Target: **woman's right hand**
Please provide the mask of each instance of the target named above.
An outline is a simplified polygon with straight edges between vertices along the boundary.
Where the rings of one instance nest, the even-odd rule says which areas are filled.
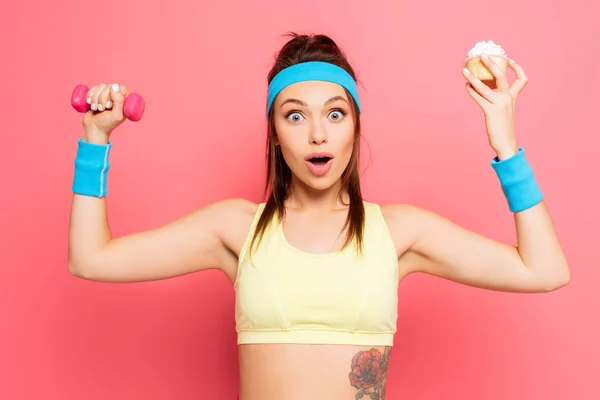
[[[92,107],[83,115],[83,139],[87,142],[98,144],[104,144],[108,143],[110,134],[126,119],[123,112],[124,99],[128,95],[128,91],[125,86],[116,84],[106,84],[102,83],[92,87],[88,92],[86,96],[86,101]]]

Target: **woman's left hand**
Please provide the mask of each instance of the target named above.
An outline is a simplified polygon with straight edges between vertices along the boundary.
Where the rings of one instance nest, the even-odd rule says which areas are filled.
[[[463,74],[467,80],[466,87],[471,96],[484,112],[487,132],[490,144],[500,160],[510,157],[518,152],[514,129],[514,115],[515,101],[527,82],[527,78],[523,68],[511,60],[507,65],[515,71],[517,78],[510,88],[506,74],[491,58],[481,57],[482,61],[495,78],[495,89],[491,88],[478,79],[465,68]]]

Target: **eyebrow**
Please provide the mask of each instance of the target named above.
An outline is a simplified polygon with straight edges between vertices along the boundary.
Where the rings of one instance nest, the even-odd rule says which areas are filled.
[[[290,98],[283,101],[280,107],[280,109],[284,105],[288,103],[293,103],[298,104],[303,106],[307,106],[307,103],[297,99]],[[324,104],[325,106],[331,103],[336,101],[341,100],[347,103],[348,103],[346,99],[344,97],[340,96],[336,96],[327,100]]]

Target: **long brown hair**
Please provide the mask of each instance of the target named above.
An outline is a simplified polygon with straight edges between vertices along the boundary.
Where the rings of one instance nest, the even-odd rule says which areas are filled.
[[[265,190],[265,195],[269,193],[264,209],[258,221],[250,247],[252,249],[257,239],[259,242],[272,218],[276,217],[281,221],[285,214],[284,202],[287,198],[292,177],[292,172],[284,160],[281,149],[275,142],[276,134],[273,118],[273,106],[268,117],[268,123],[266,145],[266,155],[267,171]],[[325,35],[300,35],[291,32],[292,39],[286,43],[278,53],[274,65],[268,75],[268,83],[283,69],[296,64],[311,61],[319,61],[331,63],[345,69],[356,81],[356,75],[343,52],[332,39]],[[360,121],[358,108],[351,95],[346,91],[347,96],[354,110],[355,120],[355,129],[353,151],[348,165],[342,175],[342,191],[346,191],[349,197],[349,211],[342,232],[348,228],[344,249],[355,240],[359,253],[362,248],[365,213],[362,198],[359,179]]]

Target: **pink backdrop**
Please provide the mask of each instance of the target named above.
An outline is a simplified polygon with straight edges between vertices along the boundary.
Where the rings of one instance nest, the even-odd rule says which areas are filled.
[[[450,2],[305,0],[301,2],[244,1],[224,2],[175,1],[66,1],[58,2],[8,2],[1,13],[2,135],[0,262],[0,399],[234,399],[238,378],[233,312],[234,292],[225,277],[213,271],[157,282],[134,284],[105,284],[88,282],[69,276],[66,263],[71,178],[81,116],[70,108],[69,97],[74,85],[117,81],[144,95],[147,101],[146,115],[139,123],[127,123],[115,134],[109,188],[109,216],[114,235],[118,236],[160,225],[207,203],[235,195],[261,201],[263,178],[264,110],[267,72],[286,31],[329,33],[344,49],[360,76],[366,141],[363,183],[367,200],[383,203],[410,202],[431,209],[485,235],[514,243],[514,224],[489,163],[493,155],[487,143],[481,111],[464,90],[461,63],[466,52],[476,41],[492,39],[505,46],[510,56],[523,65],[531,80],[517,104],[517,135],[535,169],[572,267],[572,284],[556,293],[533,295],[498,293],[469,288],[423,275],[409,277],[400,287],[400,315],[388,391],[390,399],[597,399],[599,362],[598,270],[598,110],[599,102],[597,5],[580,0],[565,2],[506,1],[499,3],[462,0]]]

